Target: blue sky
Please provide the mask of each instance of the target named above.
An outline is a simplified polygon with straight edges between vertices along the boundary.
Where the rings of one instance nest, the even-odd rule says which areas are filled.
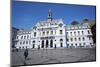
[[[93,20],[95,20],[96,8],[95,6],[87,6],[77,5],[61,4],[57,4],[51,3],[53,4],[47,3],[31,2],[13,1],[12,6],[12,25],[13,27],[26,29],[30,28],[35,25],[38,21],[43,20],[47,20],[48,12],[48,11],[50,8],[53,14],[53,18],[55,19],[59,19],[62,18],[65,24],[69,24],[73,21],[75,20],[80,22],[84,19],[87,18]]]

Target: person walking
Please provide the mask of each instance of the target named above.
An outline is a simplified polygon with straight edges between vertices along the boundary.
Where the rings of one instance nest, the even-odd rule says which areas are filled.
[[[25,61],[27,59],[28,55],[28,49],[25,49],[24,53]]]

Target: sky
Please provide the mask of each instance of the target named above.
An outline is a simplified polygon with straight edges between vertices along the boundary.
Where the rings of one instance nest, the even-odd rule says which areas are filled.
[[[53,16],[52,15],[53,19],[63,19],[63,22],[67,25],[71,24],[72,21],[76,21],[80,22],[84,19],[86,18],[92,20],[97,20],[95,19],[96,17],[96,7],[94,6],[88,6],[84,5],[86,6],[80,5],[64,4],[47,3],[37,2],[29,2],[17,1],[13,1],[11,7],[12,7],[11,10],[11,22],[12,26],[20,29],[28,29],[32,27],[39,21],[43,20],[47,20],[48,13],[49,9],[51,9]]]

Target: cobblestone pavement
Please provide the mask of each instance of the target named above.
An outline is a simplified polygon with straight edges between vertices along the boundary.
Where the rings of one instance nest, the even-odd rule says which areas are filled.
[[[80,48],[74,49],[76,48],[71,49],[65,48],[63,49],[42,49],[38,50],[38,49],[33,50],[29,50],[29,54],[27,59],[25,61],[23,54],[24,54],[24,50],[19,51],[17,52],[15,51],[11,53],[11,65],[27,65],[42,64],[48,64],[51,63],[49,64],[54,63],[61,63],[65,62],[63,63],[67,62],[65,63],[70,62],[75,62],[90,61],[95,61],[96,59],[96,52],[94,48]]]

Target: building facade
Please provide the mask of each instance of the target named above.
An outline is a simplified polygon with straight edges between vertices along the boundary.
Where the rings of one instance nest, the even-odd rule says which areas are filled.
[[[82,48],[91,47],[94,45],[92,37],[92,35],[89,23],[87,23],[76,25],[65,25],[62,19],[53,19],[52,17],[52,13],[49,9],[48,16],[47,20],[37,22],[37,24],[33,27],[31,28],[33,29],[25,30],[18,30],[17,33],[15,40],[14,38],[15,43],[15,47],[19,49],[34,48],[34,49],[37,48],[43,49],[46,48],[50,49],[53,48],[65,48],[63,47],[70,48],[79,48],[84,47]]]
[[[93,42],[91,30],[89,25],[74,25],[76,26],[73,25],[71,26],[67,26],[66,29],[67,27],[66,31],[67,37],[66,36],[67,40],[67,47],[76,47],[74,48],[83,47],[91,47],[95,44]]]
[[[12,43],[11,47],[13,48],[17,48],[15,47],[16,41],[16,39],[15,41],[17,34],[17,32],[20,30],[14,27],[12,27],[11,35],[13,35],[11,37],[12,41],[11,45]]]

